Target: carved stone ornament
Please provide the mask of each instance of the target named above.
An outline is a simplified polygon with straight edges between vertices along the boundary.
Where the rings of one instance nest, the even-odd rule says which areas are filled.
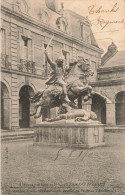
[[[45,8],[42,9],[40,8],[37,14],[38,17],[40,21],[42,21],[46,23],[49,23],[50,18],[50,14],[48,10]]]
[[[56,21],[56,23],[57,27],[63,31],[67,31],[68,22],[66,18],[64,17],[58,17]]]
[[[13,9],[16,11],[22,12],[26,14],[28,14],[30,8],[26,0],[14,0],[13,3]]]

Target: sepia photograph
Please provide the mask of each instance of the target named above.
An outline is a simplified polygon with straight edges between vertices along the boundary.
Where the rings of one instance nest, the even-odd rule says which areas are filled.
[[[0,86],[0,105],[1,111],[0,115],[1,131],[1,174],[0,195],[125,195],[125,83],[125,0],[1,0],[0,5]]]

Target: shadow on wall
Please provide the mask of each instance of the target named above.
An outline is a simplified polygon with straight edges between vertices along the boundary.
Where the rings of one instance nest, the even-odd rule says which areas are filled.
[[[97,120],[101,122],[102,124],[106,124],[106,107],[105,100],[97,95],[95,94],[92,99],[92,101],[91,110],[96,113],[97,117]]]

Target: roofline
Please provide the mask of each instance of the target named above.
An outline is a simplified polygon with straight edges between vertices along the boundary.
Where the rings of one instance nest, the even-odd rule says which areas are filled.
[[[85,19],[88,20],[86,17],[82,16],[75,12],[71,10],[67,9],[65,10],[63,10],[69,12],[73,15],[77,16],[81,19]]]
[[[103,67],[106,63],[107,62],[112,58],[114,57],[112,56],[115,56],[118,51],[117,49],[117,51],[104,61],[104,63],[102,63]],[[105,55],[108,51],[104,54]],[[103,57],[102,55],[102,57],[101,60]]]
[[[76,15],[79,20],[79,22],[83,23],[88,26],[91,27],[91,23],[86,17],[82,16],[71,10],[67,10],[69,9],[65,10],[63,11],[65,11],[76,17]],[[80,22],[80,20],[81,20],[81,21]]]
[[[60,35],[60,36],[69,40],[72,42],[73,41],[81,45],[82,46],[86,47],[97,52],[101,54],[103,53],[103,50],[100,48],[98,48],[92,45],[86,43],[80,39],[77,38],[71,35],[57,29],[53,27],[46,24],[47,23],[42,23],[37,20],[36,19],[31,17],[31,16],[20,13],[17,12],[9,9],[3,6],[1,6],[1,11],[5,12],[19,19],[24,22],[26,22],[30,24],[32,24],[32,26],[37,26],[37,28],[40,28],[45,29],[45,30],[50,32],[51,34],[52,32],[56,34],[54,35]]]

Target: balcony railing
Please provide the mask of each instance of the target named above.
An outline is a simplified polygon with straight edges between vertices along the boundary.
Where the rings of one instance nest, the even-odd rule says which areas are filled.
[[[11,63],[9,61],[9,55],[3,54],[1,52],[0,57],[1,63],[1,67],[8,68],[6,69],[11,69]]]
[[[33,73],[33,75],[36,71],[35,66],[35,62],[22,59],[20,59],[20,63],[18,65],[18,70],[21,72]]]

